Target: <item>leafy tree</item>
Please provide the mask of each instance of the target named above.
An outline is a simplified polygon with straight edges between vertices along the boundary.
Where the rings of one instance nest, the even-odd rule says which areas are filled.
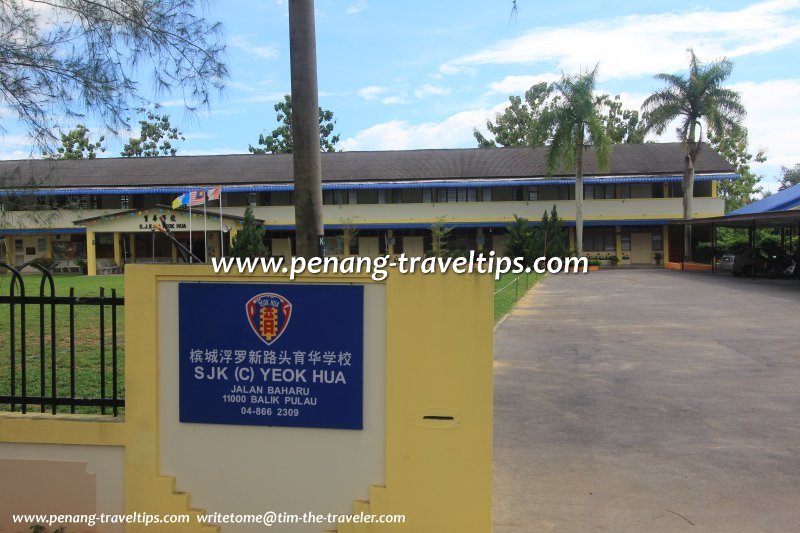
[[[531,265],[536,258],[533,249],[533,238],[534,228],[526,218],[518,216],[514,214],[514,222],[507,227],[508,233],[508,237],[505,247],[505,255],[509,257],[523,257],[526,265]]]
[[[554,84],[562,99],[556,104],[554,120],[555,128],[547,156],[547,169],[550,174],[560,169],[575,169],[576,227],[576,247],[578,256],[582,256],[583,224],[583,163],[584,153],[587,145],[593,145],[598,167],[606,169],[610,155],[610,139],[599,114],[594,91],[598,70],[596,66],[592,71],[577,75],[563,75],[561,80]]]
[[[509,97],[510,104],[502,114],[497,114],[494,123],[487,121],[486,126],[489,132],[494,135],[494,139],[486,139],[476,128],[473,132],[480,148],[496,147],[498,145],[506,147],[537,147],[545,145],[551,138],[553,133],[553,117],[554,111],[551,97],[553,90],[552,85],[543,82],[534,85],[524,93],[524,104],[521,97],[513,95]]]
[[[61,145],[55,153],[46,153],[46,157],[56,159],[95,159],[98,152],[104,152],[106,148],[102,146],[106,137],[102,136],[95,143],[91,142],[89,138],[89,131],[83,124],[78,124],[76,127],[65,134],[61,133]]]
[[[453,227],[445,227],[446,216],[442,216],[437,218],[430,228],[431,234],[431,250],[426,253],[426,256],[431,257],[448,257],[450,253],[448,246],[449,237],[451,232],[453,231]]]
[[[242,230],[237,233],[233,238],[230,252],[230,256],[242,258],[255,257],[263,257],[268,254],[268,250],[264,244],[264,240],[265,231],[262,225],[255,219],[252,208],[249,205],[245,210]]]
[[[646,124],[646,116],[641,116],[638,110],[623,109],[620,95],[612,97],[605,95],[598,97],[598,106],[600,115],[606,129],[607,135],[613,144],[644,144],[647,131]]]
[[[511,147],[539,147],[551,143],[555,128],[554,122],[557,108],[562,98],[559,94],[553,95],[555,86],[544,82],[533,85],[525,94],[524,101],[518,96],[509,96],[510,105],[501,114],[497,114],[494,123],[487,120],[486,127],[494,138],[487,138],[476,129],[472,130],[480,148],[489,148],[498,146]],[[595,97],[595,104],[598,110],[598,115],[612,143],[644,143],[646,116],[641,116],[639,111],[623,108],[620,96],[599,95]]]
[[[550,214],[546,210],[543,214],[541,225],[533,232],[532,249],[534,259],[540,257],[547,257],[548,259],[552,257],[567,257],[568,253],[563,230],[563,221],[559,218],[555,204]]]
[[[225,50],[220,24],[206,21],[199,13],[199,0],[110,0],[88,1],[60,0],[3,0],[0,14],[0,105],[23,124],[42,149],[57,140],[52,132],[59,117],[79,117],[90,114],[100,119],[104,126],[114,131],[127,124],[126,116],[130,110],[146,101],[140,89],[141,74],[148,74],[159,92],[167,94],[178,91],[183,95],[189,108],[208,105],[212,92],[223,89],[228,70],[223,60]]]
[[[798,184],[800,183],[800,163],[794,165],[794,167],[790,168],[781,166],[781,181],[778,190],[783,190]]]
[[[733,63],[726,59],[717,60],[707,64],[702,63],[696,56],[693,50],[689,49],[689,75],[658,73],[655,78],[665,83],[666,87],[655,92],[646,99],[642,107],[649,115],[647,129],[660,134],[676,119],[680,121],[678,136],[685,143],[686,149],[683,183],[683,197],[684,219],[691,220],[693,212],[692,205],[695,176],[695,163],[703,144],[703,128],[718,135],[723,135],[739,129],[746,112],[738,93],[722,86],[732,72]],[[684,259],[691,261],[691,225],[685,225],[684,248]]]
[[[292,101],[290,95],[285,95],[284,100],[274,105],[276,113],[276,119],[279,124],[269,135],[259,134],[258,145],[264,148],[249,145],[248,149],[250,153],[257,154],[282,153],[292,153],[294,146],[292,130]],[[336,152],[335,146],[340,139],[340,135],[333,133],[336,122],[332,111],[319,107],[319,133],[320,149],[324,152]]]
[[[130,138],[128,143],[124,145],[121,155],[125,157],[142,157],[175,156],[178,148],[173,147],[171,141],[185,140],[184,136],[177,128],[172,126],[168,115],[161,115],[153,111],[146,111],[146,120],[140,120],[140,138]],[[139,112],[145,112],[143,108]]]
[[[735,180],[720,181],[717,188],[718,196],[725,199],[725,213],[739,208],[751,202],[754,194],[763,192],[763,187],[758,185],[763,178],[755,174],[750,165],[751,161],[760,162],[766,162],[765,152],[761,150],[754,155],[748,151],[748,133],[746,128],[740,127],[722,134],[718,134],[712,131],[708,132],[709,145],[726,159],[735,169],[741,179]]]

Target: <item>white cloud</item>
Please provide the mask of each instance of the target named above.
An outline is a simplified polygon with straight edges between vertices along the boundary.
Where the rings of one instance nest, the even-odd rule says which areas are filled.
[[[265,45],[254,45],[245,35],[231,35],[228,40],[228,44],[233,47],[240,49],[255,57],[262,59],[276,59],[279,55],[279,48],[277,44]]]
[[[429,95],[439,96],[444,95],[450,93],[450,89],[438,86],[428,84],[424,84],[423,86],[418,89],[414,91],[414,95],[419,99],[421,99]]]
[[[768,159],[766,167],[781,166],[792,166],[800,161],[800,146],[797,142],[797,135],[793,133],[800,122],[800,108],[797,104],[800,100],[800,79],[789,79],[758,82],[746,82],[733,85],[731,88],[740,92],[745,106],[748,112],[745,122],[749,132],[750,151],[766,149]]]
[[[528,65],[540,62],[552,64],[556,69],[571,72],[592,67],[599,62],[601,79],[636,77],[661,72],[671,72],[684,69],[686,64],[686,48],[693,47],[700,58],[709,59],[725,56],[732,58],[779,49],[800,40],[798,9],[800,9],[800,0],[777,0],[757,3],[736,11],[714,11],[703,9],[678,13],[666,13],[651,15],[636,15],[591,21],[568,26],[535,28],[521,37],[501,42],[472,54],[462,56],[440,66],[440,72],[447,74],[460,73],[479,65],[494,64],[521,64]]]
[[[524,75],[512,76],[507,76],[501,81],[491,83],[489,87],[489,94],[522,94],[535,84],[543,82],[548,83],[555,81],[560,77],[557,74],[549,73],[548,74],[532,75],[528,76]]]
[[[359,0],[346,8],[346,15],[352,15],[358,13],[364,10],[367,6],[366,0]]]
[[[224,147],[219,148],[205,149],[192,149],[188,150],[184,149],[179,150],[178,155],[183,156],[192,156],[215,155],[244,154],[248,153],[247,149],[243,150],[240,146],[236,148]]]
[[[402,95],[398,95],[386,97],[381,100],[382,103],[388,105],[394,105],[405,104],[409,102],[408,97],[404,94]]]
[[[0,160],[15,160],[28,159],[36,156],[29,150],[14,150],[10,151],[0,151]]]
[[[387,89],[380,86],[375,85],[358,89],[357,94],[365,100],[374,100],[380,95],[386,92]]]
[[[471,131],[477,127],[481,130],[487,119],[494,119],[495,115],[506,107],[506,103],[490,108],[470,110],[458,113],[438,122],[428,122],[420,124],[411,124],[406,121],[396,120],[375,125],[359,132],[355,136],[345,139],[341,144],[342,149],[349,151],[362,150],[391,150],[472,147],[477,146]]]

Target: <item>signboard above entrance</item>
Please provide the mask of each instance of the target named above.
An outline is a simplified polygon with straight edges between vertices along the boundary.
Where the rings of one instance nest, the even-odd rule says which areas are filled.
[[[363,429],[363,287],[347,285],[316,285],[204,283],[181,283],[179,287],[179,318],[180,422],[350,429]]]

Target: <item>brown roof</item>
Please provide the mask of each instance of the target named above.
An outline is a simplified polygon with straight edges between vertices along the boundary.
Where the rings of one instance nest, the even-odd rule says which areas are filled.
[[[105,187],[263,184],[291,182],[293,178],[291,154],[261,155],[238,155],[188,156],[144,158],[105,158],[90,160],[32,160],[0,161],[0,189],[34,184],[51,187]],[[389,181],[443,179],[504,179],[545,177],[546,148],[509,148],[477,149],[451,149],[322,153],[323,181],[330,182]],[[682,143],[652,143],[636,145],[615,145],[612,151],[609,170],[598,173],[591,148],[585,158],[585,176],[674,175],[682,173],[685,152]],[[718,154],[706,146],[700,153],[696,166],[696,173],[731,173],[734,169]],[[558,172],[555,176],[571,176],[571,172]]]

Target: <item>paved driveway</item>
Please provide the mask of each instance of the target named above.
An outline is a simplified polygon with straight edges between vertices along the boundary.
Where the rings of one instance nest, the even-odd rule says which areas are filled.
[[[580,276],[550,276],[540,283],[495,332],[494,533],[533,531],[800,531],[800,283],[743,280],[726,275],[692,274],[658,270],[609,270]]]

